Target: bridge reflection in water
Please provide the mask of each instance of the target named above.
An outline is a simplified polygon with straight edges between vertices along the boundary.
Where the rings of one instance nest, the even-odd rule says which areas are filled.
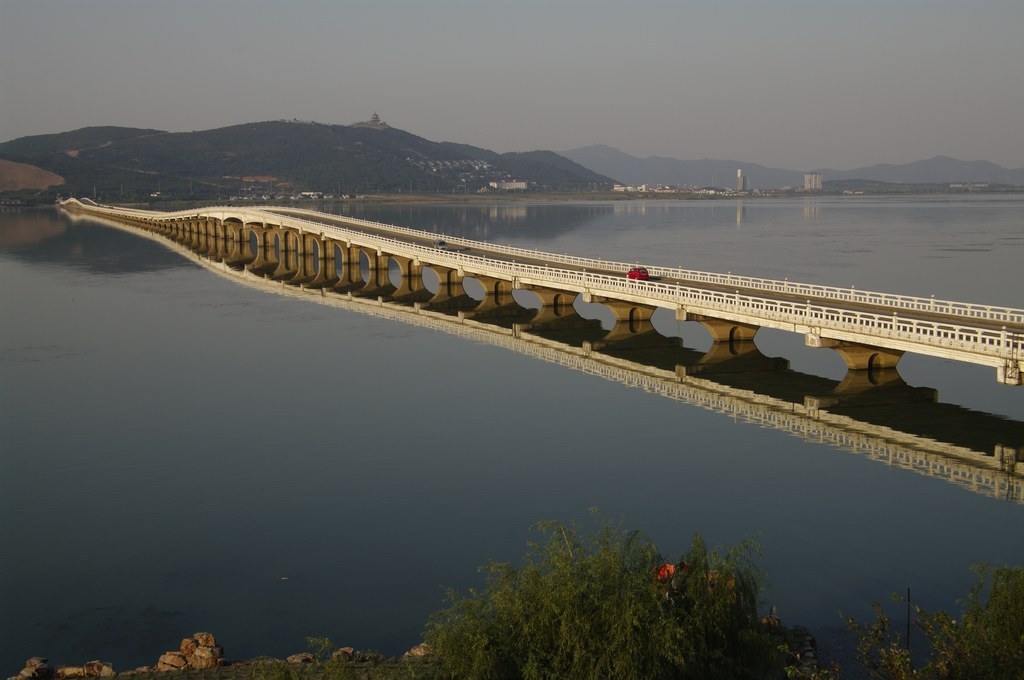
[[[781,430],[809,441],[825,444],[966,488],[980,494],[1024,504],[1024,423],[938,402],[935,389],[907,386],[895,368],[866,371],[849,371],[842,381],[792,371],[786,359],[762,355],[753,340],[739,335],[725,342],[714,342],[707,352],[686,348],[680,339],[661,336],[647,319],[629,324],[625,333],[619,321],[609,332],[596,320],[581,318],[569,300],[547,300],[540,294],[540,309],[527,309],[513,299],[503,300],[485,291],[482,299],[467,295],[461,281],[445,280],[443,270],[433,291],[428,290],[421,275],[415,284],[400,275],[398,284],[392,281],[386,263],[380,269],[364,258],[358,267],[352,265],[330,289],[276,280],[253,268],[235,266],[207,243],[183,242],[95,215],[81,216],[72,213],[71,219],[99,223],[155,240],[221,276],[264,291],[422,327],[503,348],[729,416],[736,420]]]

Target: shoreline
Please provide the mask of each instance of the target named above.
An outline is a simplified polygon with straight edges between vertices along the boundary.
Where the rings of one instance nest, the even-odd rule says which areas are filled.
[[[326,639],[306,638],[311,651],[296,652],[283,659],[265,656],[230,661],[213,633],[196,631],[192,636],[183,638],[176,649],[163,652],[153,664],[118,671],[110,662],[94,659],[75,666],[57,662],[51,665],[48,657],[34,656],[27,659],[23,668],[6,680],[73,680],[81,678],[121,678],[125,680],[187,679],[220,680],[255,678],[262,680],[293,680],[304,674],[323,676],[339,670],[346,674],[341,677],[374,677],[376,669],[387,678],[395,678],[394,673],[409,672],[408,677],[434,677],[427,671],[439,668],[439,661],[427,644],[420,642],[399,656],[387,657],[374,651],[358,650],[350,646],[335,647]],[[809,677],[820,667],[828,668],[837,661],[843,670],[840,677],[851,680],[870,677],[860,669],[855,657],[856,639],[850,631],[842,629],[824,629],[818,636],[800,625],[786,626],[773,615],[761,618],[761,623],[771,629],[780,649],[779,677]]]

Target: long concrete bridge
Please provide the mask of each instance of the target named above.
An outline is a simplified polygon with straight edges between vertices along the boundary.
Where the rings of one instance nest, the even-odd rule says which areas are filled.
[[[442,245],[437,234],[376,222],[294,208],[213,207],[166,213],[98,205],[88,200],[71,199],[62,203],[64,209],[100,216],[158,233],[229,267],[330,295],[344,295],[419,306],[472,318],[502,318],[539,327],[554,325],[568,328],[578,321],[573,301],[602,303],[614,314],[614,328],[593,343],[597,346],[625,342],[636,343],[653,335],[652,314],[659,308],[669,309],[679,321],[697,321],[708,330],[718,351],[734,354],[750,348],[757,329],[765,327],[803,334],[807,345],[836,350],[851,371],[877,373],[894,367],[906,351],[995,368],[998,382],[1021,386],[1024,369],[1024,310],[667,267],[647,266],[652,280],[638,281],[624,276],[632,264],[577,257],[446,236]],[[512,294],[514,290],[529,290],[540,299],[540,310],[522,308]],[[481,300],[467,296],[462,281],[474,278],[485,291]],[[429,290],[422,275],[425,268],[433,271],[439,281],[436,290]],[[396,265],[400,275],[393,281],[388,268]]]
[[[721,352],[721,345],[704,352],[684,349],[680,343],[640,346],[627,340],[601,346],[591,341],[577,342],[581,337],[602,338],[605,332],[596,321],[581,330],[523,323],[503,324],[501,317],[478,321],[461,314],[431,310],[428,305],[411,305],[369,297],[329,294],[314,288],[290,285],[197,253],[189,244],[174,242],[151,230],[141,232],[119,220],[112,220],[92,214],[88,219],[146,236],[173,249],[214,273],[262,291],[420,327],[501,348],[724,415],[731,420],[779,430],[796,437],[860,455],[893,468],[914,472],[989,497],[1024,504],[1024,423],[937,403],[934,389],[907,386],[891,368],[868,380],[863,372],[852,371],[840,382],[790,371],[786,360],[762,356],[751,343],[741,343],[742,352]],[[938,432],[921,424],[940,422]],[[871,413],[884,414],[873,420]]]

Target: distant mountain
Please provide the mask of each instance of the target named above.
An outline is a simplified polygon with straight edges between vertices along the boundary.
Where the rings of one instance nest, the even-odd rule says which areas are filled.
[[[565,157],[596,172],[626,184],[655,184],[736,187],[736,170],[741,168],[751,188],[777,188],[803,185],[804,172],[768,167],[742,161],[709,159],[687,160],[653,156],[645,158],[635,157],[605,145],[596,145],[559,152]],[[942,156],[903,165],[876,165],[844,171],[828,169],[818,170],[825,180],[866,180],[884,182],[922,184],[945,184],[961,182],[975,182],[995,184],[1024,185],[1024,168],[1010,170],[986,161],[962,161]]]
[[[581,165],[624,184],[662,184],[680,186],[709,186],[736,187],[736,171],[741,168],[751,188],[772,188],[803,185],[803,172],[767,167],[742,161],[713,159],[685,160],[654,156],[643,158],[635,157],[605,145],[596,145],[560,152],[561,155]]]
[[[841,180],[864,179],[886,182],[923,184],[930,183],[962,183],[969,182],[1014,185],[1024,185],[1024,168],[1016,169],[1008,169],[987,161],[964,161],[944,156],[936,156],[929,159],[900,165],[880,164],[844,171],[827,169],[821,170],[824,180]]]
[[[153,192],[180,197],[206,198],[254,190],[267,193],[320,192],[328,193],[473,192],[492,181],[525,180],[533,188],[549,191],[578,191],[610,188],[611,180],[550,151],[502,154],[462,144],[430,141],[376,120],[352,125],[332,125],[294,121],[259,122],[203,131],[179,133],[134,128],[94,127],[58,134],[26,137],[0,144],[0,159],[34,166],[64,178],[63,193],[92,194],[94,190],[108,196],[147,196]]]

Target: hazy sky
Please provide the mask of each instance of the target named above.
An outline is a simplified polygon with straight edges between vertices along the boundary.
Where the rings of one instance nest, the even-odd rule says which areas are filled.
[[[943,154],[967,160],[989,160],[1011,168],[1024,167],[1024,3],[1020,0],[738,0],[573,0],[0,0],[0,141],[99,124],[189,131],[254,121],[293,118],[345,124],[368,119],[375,110],[387,123],[431,140],[463,142],[499,151],[562,150],[603,142],[633,155],[731,159],[799,170],[824,167],[844,169],[875,163],[903,163]]]

